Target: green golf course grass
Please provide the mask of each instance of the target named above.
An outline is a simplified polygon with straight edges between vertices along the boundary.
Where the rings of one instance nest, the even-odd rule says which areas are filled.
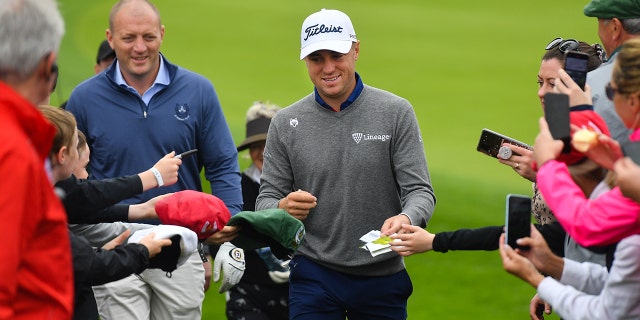
[[[161,52],[172,62],[199,73],[211,80],[215,86],[236,143],[244,138],[244,119],[247,108],[256,100],[270,101],[285,108],[313,90],[304,63],[299,60],[300,26],[306,16],[322,8],[339,9],[350,15],[361,44],[357,70],[367,84],[387,90],[408,99],[415,109],[421,128],[431,177],[437,198],[436,210],[427,228],[431,232],[504,224],[505,198],[508,193],[531,195],[531,184],[497,161],[476,151],[476,145],[482,128],[488,128],[532,145],[537,131],[537,119],[543,115],[537,93],[536,77],[545,45],[555,37],[573,38],[598,43],[596,18],[586,18],[581,11],[588,1],[550,1],[458,0],[444,1],[402,0],[256,1],[155,0],[166,28]],[[499,252],[472,252],[426,253],[406,258],[406,264],[415,289],[408,304],[409,319],[528,319],[528,304],[535,292],[533,288],[503,270]],[[93,74],[96,52],[108,26],[108,13],[114,1],[61,0],[60,5],[67,29],[59,55],[60,79],[51,103],[57,105],[66,99],[76,85]],[[224,319],[224,296],[217,292],[219,284],[212,283],[203,306],[203,319]],[[243,170],[250,162],[242,153],[240,159]],[[382,299],[386,288],[380,288]]]

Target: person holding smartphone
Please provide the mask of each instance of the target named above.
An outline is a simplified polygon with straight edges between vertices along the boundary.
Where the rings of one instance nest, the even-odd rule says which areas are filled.
[[[532,230],[531,237],[526,237],[519,240],[518,244],[530,248],[526,251],[516,250],[504,243],[502,236],[499,242],[501,258],[503,262],[503,268],[508,272],[520,278],[534,287],[541,298],[548,302],[563,319],[640,319],[640,248],[640,235],[631,235],[620,241],[614,253],[615,257],[610,268],[592,263],[587,262],[581,263],[554,255],[547,246],[544,239],[536,230]],[[545,319],[540,315],[532,314],[530,319],[539,320]]]
[[[431,250],[445,253],[450,250],[498,250],[497,240],[503,232],[504,226],[491,226],[474,229],[460,229],[455,231],[433,234],[421,228],[407,225],[403,225],[403,229],[408,232],[390,236],[401,241],[391,242],[391,248],[401,255],[406,256]],[[596,163],[587,158],[585,154],[573,149],[570,153],[562,155],[557,159],[569,168],[571,178],[575,180],[581,191],[588,197],[595,197],[604,191],[608,190],[609,186],[605,181],[607,171]],[[582,261],[594,261],[601,265],[605,265],[605,256],[601,253],[610,248],[602,248],[596,252],[590,251],[580,252],[564,235],[564,229],[556,222],[544,224],[538,223],[534,225],[544,236],[555,254],[562,256],[569,255],[572,259]],[[610,135],[604,120],[592,110],[571,112],[570,124],[575,127],[588,128],[604,136]]]
[[[586,53],[590,57],[588,65],[590,70],[597,68],[602,62],[604,54],[602,47],[598,44],[590,45],[585,42],[572,39],[555,38],[546,46],[538,74],[538,95],[543,112],[545,104],[544,98],[546,93],[553,92],[556,85],[559,72],[563,67],[566,52],[576,50]],[[477,233],[470,229],[462,229],[459,234],[445,233],[434,235],[424,231],[419,245],[426,251],[431,250],[432,243],[434,246],[433,250],[445,252],[451,250],[496,250],[497,246],[494,242],[502,231],[502,225],[490,232],[487,228],[478,229]],[[510,166],[516,173],[533,182],[532,211],[537,224],[542,225],[552,224],[556,220],[540,195],[535,183],[536,172],[533,168],[533,151],[529,149],[510,144],[504,144],[513,151],[511,157],[507,159],[499,159],[500,163]],[[555,253],[562,254],[564,245],[564,235],[555,237],[562,240],[559,246],[552,245]],[[479,245],[468,244],[471,240],[466,237],[474,237],[474,243]],[[479,240],[478,237],[483,238],[487,236],[488,241]],[[549,243],[556,243],[556,241],[549,241]],[[419,248],[416,252],[422,252]]]
[[[537,78],[537,82],[539,88],[537,92],[543,112],[545,104],[545,94],[554,91],[559,70],[563,69],[565,62],[566,54],[572,51],[576,51],[584,53],[589,56],[588,65],[588,70],[594,70],[600,66],[605,53],[602,47],[598,44],[589,45],[588,43],[572,39],[564,39],[559,37],[552,40],[545,48],[546,51],[542,58]],[[518,174],[524,178],[533,181],[532,212],[537,223],[544,224],[556,221],[552,213],[547,207],[539,193],[535,183],[536,176],[536,172],[533,168],[533,151],[525,148],[509,144],[504,144],[511,149],[513,155],[507,159],[499,159],[499,162],[511,167]]]
[[[616,178],[623,183],[623,189],[616,187],[597,199],[591,200],[574,193],[578,189],[568,178],[566,170],[561,163],[556,162],[558,143],[549,139],[545,130],[541,130],[536,141],[534,156],[539,168],[537,177],[540,190],[558,220],[572,237],[579,243],[586,246],[611,244],[615,243],[629,235],[640,232],[638,221],[640,217],[640,203],[624,195],[635,191],[636,184],[629,185],[626,177]],[[632,141],[640,140],[640,83],[640,47],[640,38],[629,40],[622,45],[613,69],[612,80],[607,86],[607,96],[613,101],[616,111],[625,125],[634,132],[628,137]],[[619,142],[602,135],[598,137],[597,144],[587,152],[588,157],[602,166],[623,176],[631,171],[635,165],[624,159]],[[560,78],[566,85],[558,86],[558,90],[572,96],[575,101],[581,100],[590,103],[590,88],[585,92],[579,91],[566,73],[561,73]],[[557,188],[561,184],[564,188]]]
[[[535,182],[536,174],[534,167],[533,151],[529,149],[510,144],[503,144],[512,150],[512,156],[507,159],[499,159],[500,163],[510,166],[516,173],[533,182],[533,190],[531,212],[536,221],[535,226],[545,238],[554,253],[560,256],[567,256],[577,261],[590,261],[602,265],[606,264],[606,253],[612,249],[608,247],[586,249],[567,237],[563,228],[556,220],[553,213],[547,206],[539,191]],[[433,234],[424,229],[407,226],[406,234],[391,237],[403,240],[402,242],[392,242],[392,249],[406,256],[431,250],[444,253],[450,250],[498,250],[497,240],[503,232],[504,226],[490,226],[473,229],[463,229]],[[577,50],[586,53],[589,57],[588,69],[592,70],[598,67],[602,62],[605,53],[599,44],[590,45],[585,42],[572,39],[555,38],[545,48],[538,74],[538,82],[539,88],[537,93],[543,110],[545,105],[545,94],[554,91],[558,81],[559,72],[563,69],[566,52]],[[595,188],[605,177],[605,173],[592,163],[583,162],[583,156],[570,156],[568,166],[572,176],[584,183],[583,191],[586,196],[596,196],[600,191],[594,193]],[[538,303],[544,303],[533,297],[531,309],[531,313],[535,315]]]
[[[640,289],[640,281],[636,278],[640,268],[638,240],[640,212],[640,203],[624,195],[639,192],[637,183],[628,184],[629,175],[640,170],[629,158],[624,158],[619,142],[605,135],[599,135],[595,144],[586,153],[591,160],[616,173],[615,186],[595,199],[585,198],[576,182],[572,181],[565,165],[555,159],[560,153],[562,143],[552,138],[546,122],[542,118],[534,150],[535,162],[540,165],[537,177],[540,190],[552,210],[569,235],[579,243],[586,246],[613,244],[617,245],[610,274],[594,282],[592,277],[589,284],[598,283],[598,287],[587,292],[576,292],[574,287],[553,285],[553,281],[529,276],[532,272],[519,273],[529,264],[508,248],[503,248],[503,257],[507,271],[522,277],[537,288],[543,298],[557,309],[562,309],[570,318],[586,312],[591,317],[602,319],[605,315],[628,318],[638,318],[638,307],[640,298],[635,295]],[[640,95],[640,38],[629,40],[622,45],[614,65],[610,83],[606,86],[607,97],[613,101],[616,111],[625,125],[634,132],[629,137],[630,142],[640,140],[640,112],[639,106]],[[573,82],[568,74],[560,72],[558,91],[568,94],[579,104],[591,102],[589,84],[584,92]],[[565,278],[563,268],[561,281],[565,284],[572,284],[571,279]]]

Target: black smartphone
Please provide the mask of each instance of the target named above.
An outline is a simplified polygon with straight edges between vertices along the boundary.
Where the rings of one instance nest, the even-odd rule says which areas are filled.
[[[514,249],[518,248],[525,251],[529,247],[520,246],[516,244],[516,240],[525,237],[529,237],[531,232],[531,198],[527,196],[515,194],[508,194],[506,198],[506,214],[505,223],[506,229],[505,238],[505,242]]]
[[[199,150],[197,149],[194,149],[187,151],[177,155],[173,158],[184,159],[189,156],[194,154]]]
[[[580,87],[584,91],[588,69],[588,64],[589,56],[585,53],[580,52],[576,51],[567,51],[565,55],[564,69],[569,75]]]
[[[544,95],[545,113],[545,120],[547,121],[549,129],[553,138],[557,140],[562,140],[564,143],[563,153],[569,153],[571,150],[571,146],[570,142],[571,138],[570,120],[569,111],[570,113],[569,99],[568,95],[559,93],[549,92]]]
[[[495,158],[508,159],[509,156],[499,156],[501,147],[503,143],[507,143],[519,146],[527,149],[532,150],[532,147],[522,142],[486,128],[483,128],[481,132],[480,138],[477,147],[477,151],[485,154]]]

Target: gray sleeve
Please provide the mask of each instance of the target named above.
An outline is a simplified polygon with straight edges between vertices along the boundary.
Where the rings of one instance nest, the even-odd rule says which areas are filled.
[[[410,105],[398,127],[397,140],[393,147],[393,168],[396,180],[399,187],[402,207],[402,213],[408,216],[412,224],[426,227],[433,213],[436,202],[435,194],[431,184],[426,158],[423,141],[417,119],[412,107]]]
[[[70,224],[69,228],[75,235],[84,237],[95,247],[101,247],[126,230],[130,229],[132,235],[135,231],[155,227],[153,225],[134,223],[115,222],[113,223],[85,224]]]
[[[277,113],[271,121],[264,152],[263,172],[261,178],[260,191],[256,201],[256,210],[261,210],[277,208],[278,202],[293,190],[293,175],[291,166],[284,147],[280,141],[276,124],[278,117]]]
[[[608,272],[605,266],[604,266],[589,262],[580,263],[566,258],[564,260],[564,267],[560,281],[562,283],[573,287],[583,292],[590,294],[597,294],[602,291],[607,280]]]

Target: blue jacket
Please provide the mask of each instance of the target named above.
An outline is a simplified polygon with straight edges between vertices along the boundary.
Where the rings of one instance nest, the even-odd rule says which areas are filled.
[[[147,191],[124,201],[124,203],[139,203],[161,194],[183,190],[202,190],[200,171],[204,168],[204,176],[211,184],[212,194],[223,200],[233,214],[242,210],[241,178],[235,145],[214,88],[210,81],[202,76],[171,63],[161,55],[170,76],[170,84],[154,95],[148,105],[137,95],[118,85],[114,80],[114,74],[118,71],[115,62],[106,70],[81,83],[73,91],[65,107],[76,116],[79,130],[86,134],[91,151],[89,170],[91,179],[104,179],[140,173],[150,168],[162,157],[172,151],[179,153],[198,148],[196,155],[183,159],[178,182],[171,186],[165,186]]]

